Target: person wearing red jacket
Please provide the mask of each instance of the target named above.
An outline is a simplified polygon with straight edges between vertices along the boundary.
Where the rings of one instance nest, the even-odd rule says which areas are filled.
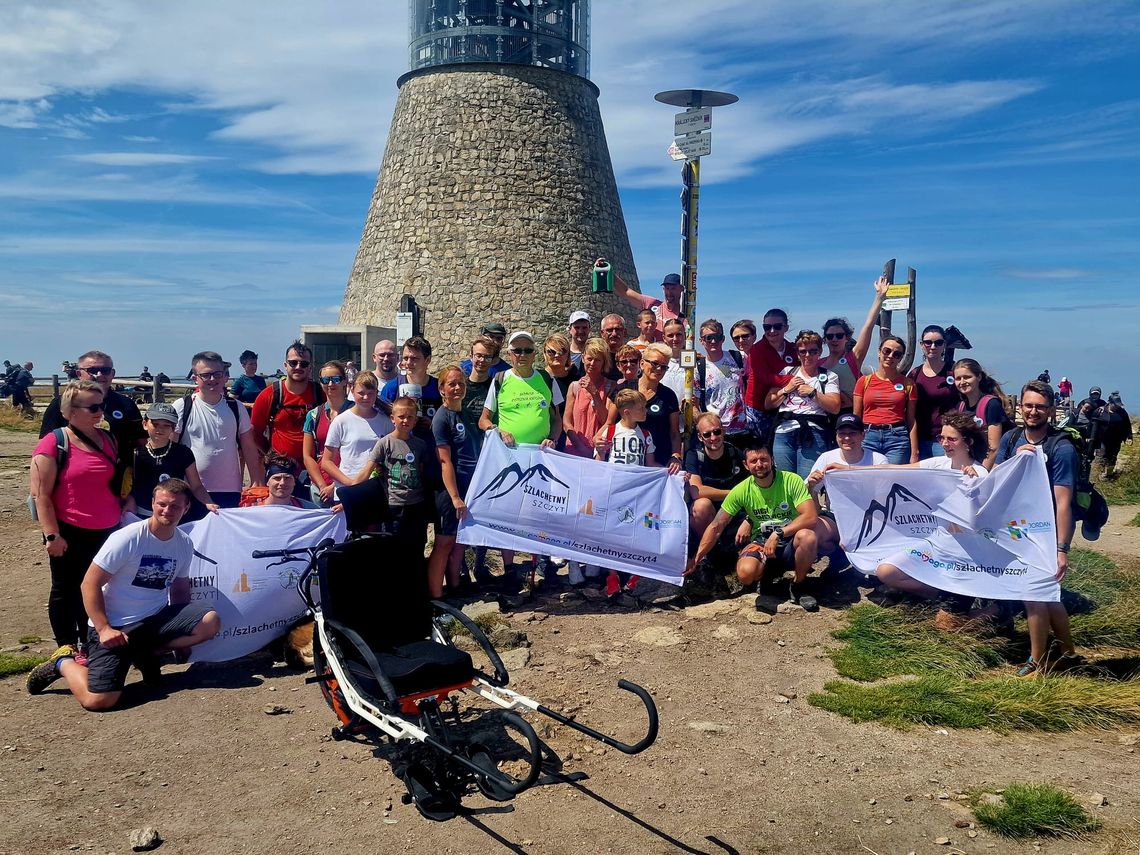
[[[763,318],[763,336],[748,350],[748,372],[746,396],[750,432],[759,438],[765,437],[770,430],[774,412],[765,412],[765,399],[772,388],[782,384],[777,375],[790,366],[798,366],[799,362],[795,346],[785,338],[789,326],[787,313],[778,307],[767,310]]]

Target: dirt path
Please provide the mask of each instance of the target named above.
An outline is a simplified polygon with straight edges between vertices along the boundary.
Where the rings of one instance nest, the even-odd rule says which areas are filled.
[[[63,691],[29,698],[19,677],[0,681],[0,853],[127,852],[130,829],[154,824],[165,839],[161,853],[425,852],[646,853],[675,852],[955,852],[1136,853],[1140,836],[1140,773],[1135,734],[1013,735],[921,728],[902,733],[874,725],[857,725],[809,706],[804,699],[836,674],[825,654],[840,613],[826,608],[814,615],[778,615],[770,625],[749,624],[745,600],[727,604],[724,615],[695,616],[701,612],[594,613],[557,604],[511,617],[532,641],[530,664],[515,674],[517,687],[556,707],[578,708],[580,717],[634,738],[642,720],[614,683],[625,676],[653,690],[661,711],[661,739],[641,757],[628,758],[556,727],[544,733],[570,772],[585,772],[587,780],[535,788],[507,807],[472,797],[473,817],[429,824],[399,800],[403,788],[369,746],[328,741],[333,720],[316,687],[264,657],[230,665],[167,669],[161,693],[127,686],[136,703],[111,714],[84,714]],[[1081,796],[1102,792],[1110,805],[1093,809],[1107,828],[1088,841],[1044,842],[1039,850],[954,825],[970,818],[957,796],[967,789],[1021,779],[1053,781]],[[49,638],[46,616],[47,571],[39,536],[23,510],[31,436],[0,432],[0,648],[29,633]],[[1140,553],[1140,529],[1119,529],[1136,510],[1116,510],[1099,546],[1111,553]],[[283,704],[293,712],[272,717],[262,712],[267,703]],[[635,640],[654,627],[667,647]]]

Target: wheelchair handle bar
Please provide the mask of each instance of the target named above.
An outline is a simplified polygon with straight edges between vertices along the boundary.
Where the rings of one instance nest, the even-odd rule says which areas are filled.
[[[648,691],[639,685],[621,678],[618,682],[618,687],[636,695],[645,706],[649,722],[648,730],[643,738],[632,745],[616,739],[578,722],[571,717],[566,716],[541,704],[537,705],[537,711],[555,720],[626,754],[633,755],[643,751],[655,742],[659,729],[658,713],[655,703]]]
[[[307,554],[311,556],[335,545],[335,541],[331,538],[327,538],[314,546],[309,546],[296,548],[263,550],[255,550],[251,553],[251,557],[255,559],[291,557]]]

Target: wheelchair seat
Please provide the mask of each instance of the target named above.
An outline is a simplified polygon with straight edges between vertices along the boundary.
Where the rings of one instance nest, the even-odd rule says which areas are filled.
[[[469,654],[454,647],[429,640],[423,640],[396,647],[384,652],[376,651],[376,656],[383,672],[389,679],[400,697],[470,683],[475,675],[474,665]],[[377,698],[384,697],[380,687],[367,664],[357,659],[349,659],[346,664],[356,683],[363,692]]]

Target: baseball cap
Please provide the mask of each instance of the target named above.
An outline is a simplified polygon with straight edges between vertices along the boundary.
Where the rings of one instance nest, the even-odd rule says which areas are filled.
[[[1102,388],[1095,386],[1090,388],[1089,393],[1090,396],[1102,394]]]
[[[847,428],[861,432],[865,431],[864,423],[860,417],[852,413],[844,413],[839,416],[836,422],[836,430]]]
[[[586,311],[579,310],[571,313],[569,317],[568,325],[572,325],[579,321],[583,321],[590,322],[590,316]]]
[[[481,332],[484,333],[499,336],[504,336],[507,334],[507,330],[503,324],[496,322],[491,322],[483,325]]]
[[[680,286],[681,284],[681,279],[679,274],[673,273],[665,275],[661,284],[663,286],[667,285]]]
[[[518,330],[511,334],[508,340],[508,346],[512,345],[517,339],[524,338],[528,339],[533,342],[536,340],[531,332],[524,330]]]
[[[175,409],[171,404],[162,402],[157,402],[150,405],[145,414],[146,418],[151,421],[165,420],[177,425],[178,417]]]

